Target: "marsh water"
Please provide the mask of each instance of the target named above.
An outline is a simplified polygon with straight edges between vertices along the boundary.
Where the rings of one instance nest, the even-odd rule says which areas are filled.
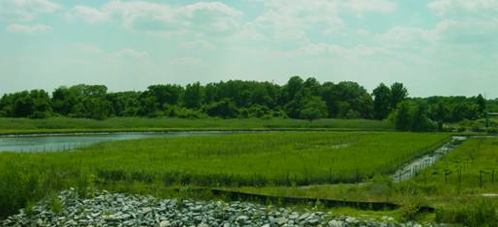
[[[228,132],[213,131],[205,132],[194,132],[144,132],[122,133],[85,133],[63,134],[30,135],[20,135],[0,136],[0,152],[4,151],[21,152],[36,152],[59,151],[69,150],[87,146],[100,142],[120,140],[140,139],[164,137],[176,137],[196,135],[208,135],[228,133]]]
[[[417,175],[420,171],[434,164],[441,158],[456,148],[456,146],[462,143],[468,137],[460,136],[453,136],[451,141],[437,149],[433,152],[422,157],[412,160],[407,164],[401,168],[397,170],[395,174],[392,175],[394,182],[398,182],[410,179]]]

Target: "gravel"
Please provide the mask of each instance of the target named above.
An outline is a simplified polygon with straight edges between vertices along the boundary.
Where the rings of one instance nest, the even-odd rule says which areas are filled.
[[[102,226],[157,226],[161,227],[192,226],[200,227],[219,226],[227,227],[236,226],[261,226],[265,227],[282,226],[322,226],[339,227],[370,226],[388,227],[395,226],[409,227],[422,226],[416,223],[396,223],[391,217],[384,217],[380,220],[361,220],[353,217],[341,216],[315,211],[296,211],[291,208],[282,208],[242,202],[203,201],[199,200],[157,199],[153,197],[115,193],[109,193],[105,191],[97,191],[95,197],[91,199],[85,199],[78,196],[74,189],[61,192],[58,196],[59,203],[55,203],[51,200],[45,200],[38,203],[28,212],[23,208],[19,214],[11,216],[0,222],[0,226],[91,226],[95,227]]]

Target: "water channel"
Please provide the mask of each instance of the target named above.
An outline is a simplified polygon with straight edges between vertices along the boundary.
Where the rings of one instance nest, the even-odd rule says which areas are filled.
[[[398,182],[410,179],[414,177],[422,170],[434,164],[441,158],[456,148],[460,144],[468,138],[464,136],[453,136],[451,141],[445,144],[437,149],[433,152],[422,157],[412,160],[401,168],[396,171],[392,176],[393,182]]]

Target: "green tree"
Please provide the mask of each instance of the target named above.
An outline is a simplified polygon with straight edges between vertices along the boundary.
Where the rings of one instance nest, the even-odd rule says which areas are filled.
[[[301,97],[297,97],[300,98],[304,95],[302,91],[304,87],[304,81],[298,76],[293,76],[288,80],[287,84],[283,86],[282,91],[283,92],[282,97],[283,99],[281,104],[283,106],[289,102],[295,99],[295,96],[299,93]]]
[[[412,129],[413,122],[413,111],[411,106],[409,102],[405,101],[398,103],[397,107],[393,113],[394,115],[394,120],[395,128],[398,130],[404,131],[408,131]]]
[[[233,118],[237,116],[237,109],[235,103],[230,99],[226,98],[218,102],[212,103],[204,107],[204,111],[210,116],[215,116],[225,118]]]
[[[193,109],[197,109],[201,108],[203,101],[203,92],[202,87],[199,82],[195,82],[197,83],[187,85],[185,91],[184,99],[184,103],[185,107]]]
[[[30,96],[28,91],[22,91],[24,92],[19,92],[14,94],[13,112],[13,116],[16,117],[22,117],[22,118],[30,116],[35,110],[34,107],[34,101]]]
[[[330,82],[325,82],[321,88],[320,95],[327,105],[328,115],[329,117],[342,118],[348,118],[357,116],[364,118],[371,118],[372,114],[372,98],[365,88],[359,85],[358,83],[349,81],[344,81],[337,84],[334,84]]]
[[[109,116],[112,112],[112,107],[111,103],[107,98],[107,87],[104,85],[92,85],[80,84],[68,88],[66,87],[58,87],[52,94],[52,107],[55,112],[61,115],[72,117],[103,119]]]
[[[316,119],[323,118],[327,116],[327,108],[326,104],[320,97],[316,96],[313,96],[308,98],[308,99],[304,101],[304,106],[302,110],[300,112],[300,117],[304,119],[307,119],[311,121]]]
[[[145,93],[146,96],[153,96],[155,99],[159,108],[163,111],[165,109],[167,104],[170,105],[178,105],[182,95],[183,95],[183,87],[176,85],[167,84],[165,85],[150,85]]]
[[[45,118],[49,117],[52,113],[51,100],[48,94],[48,93],[43,90],[31,90],[29,94],[29,95],[33,100],[33,104],[34,112],[30,114],[29,118]]]
[[[56,89],[52,92],[52,109],[53,109],[55,113],[66,116],[71,112],[74,106],[78,101],[78,95],[80,95],[76,93],[74,89],[72,89],[72,90],[68,88],[63,86]]]
[[[303,91],[301,90],[292,97],[294,98],[290,100],[290,101],[285,104],[284,108],[287,114],[290,118],[300,118],[301,111],[303,108],[304,102],[307,97],[306,98],[303,94]]]
[[[30,91],[25,91],[17,92],[9,94],[4,94],[0,100],[0,117],[19,117],[40,118],[44,118],[51,115],[51,101],[47,93],[43,90],[32,90]]]
[[[373,94],[374,98],[373,103],[373,117],[376,119],[380,120],[384,119],[389,115],[391,108],[391,90],[383,83],[381,83],[378,87],[373,90]]]
[[[13,94],[4,94],[0,100],[0,117],[13,117],[13,107],[14,99]]]
[[[264,106],[270,109],[271,109],[275,108],[276,104],[279,87],[278,86],[268,82],[262,82],[264,83],[259,83],[254,85],[252,89],[251,98],[251,104],[253,105],[257,105]]]
[[[321,87],[320,83],[313,77],[309,77],[311,78],[307,78],[305,82],[303,84],[304,89],[306,89],[306,92],[304,93],[310,94],[314,96],[316,96],[320,95],[320,91]]]
[[[408,96],[408,92],[407,90],[402,83],[396,82],[391,85],[391,109],[395,109],[397,104],[402,101]]]
[[[479,117],[481,117],[485,116],[486,106],[486,101],[480,93],[475,99],[475,102],[477,106],[477,110],[479,115]]]
[[[338,110],[337,112],[337,107],[336,102],[338,94],[336,94],[335,89],[335,84],[331,82],[325,82],[322,86],[320,91],[320,95],[325,102],[327,107],[328,116],[332,117],[336,117]]]
[[[433,121],[431,121],[427,115],[427,105],[424,103],[419,103],[416,107],[413,116],[411,131],[431,131],[435,129],[436,127]]]
[[[141,106],[140,99],[141,92],[133,91],[127,91],[121,92],[111,93],[107,95],[107,99],[110,103],[111,107],[111,111],[110,115],[115,116],[124,117],[122,116],[130,117],[135,116],[139,116],[141,110]]]
[[[110,102],[105,99],[103,99],[95,97],[89,97],[84,100],[84,105],[86,112],[86,117],[98,120],[102,120],[108,117],[111,106]]]

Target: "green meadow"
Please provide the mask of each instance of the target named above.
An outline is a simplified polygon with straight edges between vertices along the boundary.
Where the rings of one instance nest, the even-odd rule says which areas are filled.
[[[225,135],[197,136],[107,142],[68,152],[26,153],[0,153],[0,205],[2,215],[9,214],[24,206],[53,192],[70,187],[77,187],[84,191],[90,186],[103,189],[110,188],[117,183],[124,185],[119,190],[127,192],[127,184],[132,192],[135,184],[171,186],[234,187],[249,186],[254,187],[285,186],[290,187],[303,185],[358,182],[394,172],[400,165],[418,156],[430,152],[431,148],[445,142],[449,136],[442,134],[427,134],[388,132],[268,132],[264,133],[240,133]]]
[[[432,221],[468,226],[498,226],[498,138],[492,137],[470,138],[432,166],[422,171],[413,179],[395,184],[387,176],[376,176],[362,184],[326,184],[301,187],[270,186],[264,187],[227,187],[223,189],[249,193],[298,197],[307,197],[325,199],[333,199],[359,201],[374,201],[378,202],[387,201],[403,205],[398,211],[392,214],[400,219],[407,218],[405,217],[428,219]],[[419,206],[433,206],[437,212],[426,217],[419,217],[416,213]],[[352,213],[359,212],[348,209],[347,212]]]

